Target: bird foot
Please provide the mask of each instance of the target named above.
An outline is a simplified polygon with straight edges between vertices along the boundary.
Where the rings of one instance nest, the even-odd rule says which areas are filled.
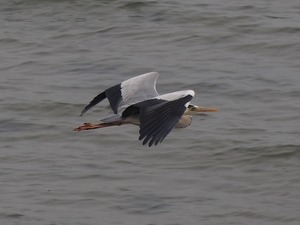
[[[98,125],[100,124],[85,123],[84,124],[74,129],[73,130],[73,131],[77,131],[88,130],[100,128],[101,126]]]

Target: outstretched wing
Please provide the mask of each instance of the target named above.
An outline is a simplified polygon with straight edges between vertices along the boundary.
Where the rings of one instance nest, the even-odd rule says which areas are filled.
[[[139,140],[143,140],[143,145],[149,143],[149,146],[156,145],[164,140],[164,139],[170,132],[173,129],[184,113],[189,103],[194,95],[194,91],[190,90],[184,91],[175,92],[164,95],[159,96],[153,99],[150,99],[130,106],[123,112],[122,117],[130,115],[129,111],[135,111],[139,108],[140,122],[140,133]]]
[[[121,83],[121,90],[122,100],[125,105],[129,105],[149,99],[158,96],[158,94],[156,90],[156,82],[159,75],[159,73],[155,72],[152,72],[134,77],[125,81]]]
[[[95,97],[83,110],[80,115],[82,115],[91,108],[106,98],[109,100],[111,108],[115,114],[120,113],[129,105],[149,99],[158,96],[156,89],[156,81],[159,74],[156,72],[152,72],[140,75],[124,81],[121,83],[109,88]]]
[[[109,101],[112,109],[115,114],[117,113],[118,106],[122,100],[120,97],[121,95],[120,84],[119,84],[109,88],[95,97],[94,98],[82,111],[80,115],[81,116],[91,108],[103,100],[107,98]]]

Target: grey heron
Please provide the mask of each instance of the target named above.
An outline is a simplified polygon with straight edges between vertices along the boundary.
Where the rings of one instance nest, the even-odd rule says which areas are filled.
[[[140,126],[139,135],[140,133],[139,139],[144,145],[148,143],[149,146],[156,145],[163,141],[164,139],[174,127],[180,128],[184,128],[190,125],[192,121],[192,115],[207,112],[215,112],[219,109],[211,107],[201,107],[190,104],[190,102],[196,93],[192,90],[184,90],[161,95],[160,96],[156,90],[156,83],[159,73],[155,72],[152,72],[140,75],[124,81],[103,91],[98,95],[85,107],[81,113],[82,115],[98,103],[107,98],[114,113],[114,115],[103,119],[98,124],[86,123],[73,130],[78,131],[95,129],[126,124],[132,124]]]

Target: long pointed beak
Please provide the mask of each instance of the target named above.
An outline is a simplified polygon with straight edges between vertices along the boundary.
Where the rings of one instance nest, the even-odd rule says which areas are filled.
[[[212,107],[197,107],[195,111],[195,112],[199,113],[212,112],[217,112],[220,110],[218,108]]]

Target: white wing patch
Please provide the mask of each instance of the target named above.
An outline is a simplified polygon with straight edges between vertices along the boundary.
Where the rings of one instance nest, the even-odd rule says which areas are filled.
[[[156,81],[159,75],[159,73],[155,72],[150,72],[127,80],[121,83],[121,92],[124,105],[128,105],[143,101],[147,99],[156,97],[158,94],[156,90]]]
[[[166,94],[160,95],[154,98],[159,99],[170,101],[173,101],[184,97],[188,95],[192,95],[190,96],[194,97],[195,93],[193,90],[182,90],[184,91],[179,91]],[[185,107],[189,107],[188,106],[190,102],[187,102],[185,105]]]

